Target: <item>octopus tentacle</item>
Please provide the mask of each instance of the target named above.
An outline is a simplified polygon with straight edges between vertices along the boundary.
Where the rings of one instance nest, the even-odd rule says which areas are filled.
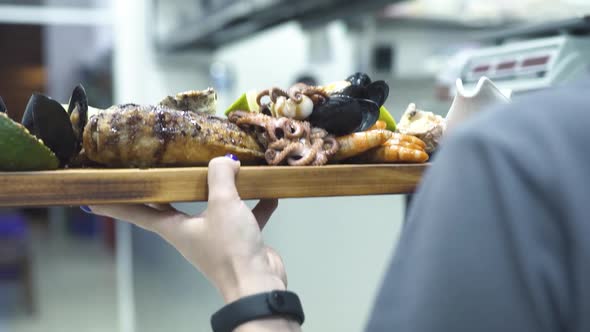
[[[288,91],[289,97],[291,99],[297,103],[300,103],[302,100],[303,91],[308,88],[309,88],[309,86],[303,83],[297,83],[290,87]]]
[[[281,96],[285,97],[289,97],[289,94],[283,90],[277,87],[272,87],[272,88],[261,91],[257,96],[256,101],[259,106],[263,106],[262,102],[262,98],[267,97],[267,96],[270,98],[271,102],[276,103],[277,98]]]
[[[311,96],[316,95],[323,96],[321,97],[327,98],[329,97],[328,93],[322,88],[318,87],[308,87],[300,91],[304,94],[311,97]]]
[[[269,165],[279,165],[296,150],[300,148],[298,145],[302,143],[292,143],[287,144],[284,149],[280,150],[268,149],[265,153],[265,159]]]
[[[324,129],[315,127],[311,130],[310,137],[313,138],[323,138],[327,136],[329,134]]]
[[[273,118],[260,113],[254,113],[243,111],[234,111],[228,115],[228,119],[233,122],[242,127],[247,126],[255,126],[256,128],[255,132],[257,136],[258,141],[265,147],[267,147],[268,143],[276,140],[273,135],[275,131],[273,121],[268,120]]]
[[[261,101],[263,97],[269,96],[270,92],[270,89],[266,90],[264,90],[260,92],[257,96],[256,101],[259,106],[262,107],[263,105]]]
[[[314,95],[310,97],[310,98],[314,104],[315,105],[321,105],[325,103],[327,101],[328,97],[325,97],[321,95]]]
[[[315,151],[314,155],[310,162],[313,165],[321,165],[327,163],[328,159],[322,149],[323,145],[323,140],[318,138],[316,138],[312,140],[312,151]]]
[[[271,101],[274,103],[276,103],[278,97],[284,97],[288,98],[289,96],[285,91],[279,88],[272,88],[271,91]]]
[[[289,92],[289,98],[294,101],[298,104],[302,102],[303,98],[303,93],[299,90],[293,90]]]
[[[276,150],[280,150],[285,149],[288,145],[294,143],[286,139],[282,139],[277,141],[270,143],[268,147],[270,149]]]
[[[258,138],[262,137],[266,146],[265,159],[269,165],[277,165],[287,163],[294,166],[303,165],[324,165],[338,151],[338,144],[337,140],[323,129],[319,128],[312,128],[309,122],[301,121],[285,118],[275,118],[264,114],[239,111],[234,111],[229,116],[229,120],[239,125],[256,126],[257,130],[263,132],[257,132]],[[272,94],[275,92],[267,91],[268,93]]]
[[[323,146],[322,151],[323,149],[323,153],[330,157],[336,154],[339,148],[339,145],[335,137],[328,137],[324,139]]]
[[[288,162],[290,166],[303,166],[311,164],[315,159],[317,152],[315,149],[311,148],[307,148],[302,151],[303,152],[299,157],[301,158],[295,159],[293,154],[288,158]]]
[[[232,122],[236,123],[238,125],[254,125],[262,127],[265,127],[268,121],[263,114],[257,113],[252,113],[244,111],[235,111],[229,114],[228,119]]]
[[[291,121],[287,124],[287,128],[285,128],[285,136],[291,139],[300,138],[300,137],[309,136],[310,128],[310,124],[307,122],[302,123],[298,123],[293,121]]]
[[[272,118],[272,117],[269,119],[274,119],[277,121],[268,120],[265,127],[267,131],[270,141],[273,142],[279,140],[284,136],[285,136],[286,129],[285,129],[289,122],[289,119],[285,118]],[[281,135],[277,135],[278,131],[280,130]]]
[[[303,101],[303,96],[309,97],[312,101],[314,105],[320,104],[326,101],[329,97],[328,93],[324,89],[320,87],[313,86],[309,86],[301,83],[293,85],[288,92],[288,97],[295,102],[299,104]]]
[[[318,105],[324,103],[329,97],[329,96],[326,91],[325,92],[322,88],[316,87],[308,87],[302,91],[302,93],[310,98],[314,104],[314,105]]]

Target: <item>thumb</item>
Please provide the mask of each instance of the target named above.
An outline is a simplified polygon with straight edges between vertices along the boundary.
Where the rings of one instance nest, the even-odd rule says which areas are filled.
[[[211,204],[225,203],[234,200],[240,200],[238,192],[235,183],[235,178],[239,171],[240,166],[240,162],[235,160],[231,157],[218,157],[213,159],[209,162],[208,173],[208,203]]]

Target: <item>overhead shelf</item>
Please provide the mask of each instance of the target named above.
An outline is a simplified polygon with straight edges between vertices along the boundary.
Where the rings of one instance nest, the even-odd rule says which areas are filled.
[[[232,0],[224,2],[224,6],[203,11],[197,18],[178,27],[157,40],[159,48],[166,51],[177,51],[191,48],[214,49],[272,27],[290,21],[297,21],[307,25],[326,23],[332,20],[371,13],[389,4],[396,2],[396,0],[367,0],[363,1],[351,0],[299,0],[295,1],[285,0]]]
[[[0,4],[0,23],[5,24],[22,24],[45,25],[65,25],[88,26],[107,26],[112,24],[112,11],[107,8],[60,7],[52,6],[19,5],[4,4]]]

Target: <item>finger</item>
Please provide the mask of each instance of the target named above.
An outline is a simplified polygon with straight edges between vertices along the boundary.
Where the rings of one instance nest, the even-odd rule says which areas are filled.
[[[256,219],[261,230],[262,230],[278,206],[278,199],[263,199],[265,200],[260,200],[258,204],[253,208],[252,212]]]
[[[213,159],[209,162],[208,175],[208,202],[211,204],[226,203],[233,200],[240,200],[238,192],[235,183],[235,178],[239,171],[240,163],[227,157],[218,157]]]
[[[163,225],[170,221],[173,217],[182,215],[182,213],[175,211],[160,211],[144,205],[139,204],[135,205],[106,205],[90,206],[91,211],[95,214],[109,217],[120,220],[129,222],[147,230],[160,233]]]

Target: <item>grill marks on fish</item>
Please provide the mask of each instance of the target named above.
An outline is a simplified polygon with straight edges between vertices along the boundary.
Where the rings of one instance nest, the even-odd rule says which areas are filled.
[[[264,154],[253,133],[245,131],[227,120],[208,114],[173,110],[160,106],[139,106],[132,104],[127,104],[108,109],[92,117],[85,129],[84,142],[88,157],[93,161],[110,166],[138,166],[142,167],[174,165],[204,165],[214,156],[230,153],[240,154],[240,158],[253,162],[263,159]]]
[[[143,125],[142,117],[137,114],[132,114],[134,115],[129,116],[126,121],[126,127],[128,128],[129,136],[129,140],[131,144],[134,144],[140,128],[139,127]]]
[[[121,157],[121,149],[120,138],[119,134],[121,131],[121,113],[114,113],[112,118],[111,118],[109,123],[110,125],[110,135],[108,135],[105,144],[109,146],[112,146],[112,150],[117,159]]]
[[[154,154],[154,159],[156,164],[161,164],[164,154],[170,142],[177,134],[178,122],[177,118],[168,116],[170,114],[161,109],[156,112],[155,119],[155,123],[153,129],[154,135],[160,140],[160,144],[156,150]],[[180,130],[181,133],[184,130]]]
[[[91,139],[88,140],[90,147],[91,153],[97,151],[98,149],[98,139],[94,136],[97,135],[98,123],[98,116],[97,118],[96,116],[91,118],[87,125],[88,126],[90,127]],[[87,152],[88,154],[88,148],[87,150],[86,148]]]

